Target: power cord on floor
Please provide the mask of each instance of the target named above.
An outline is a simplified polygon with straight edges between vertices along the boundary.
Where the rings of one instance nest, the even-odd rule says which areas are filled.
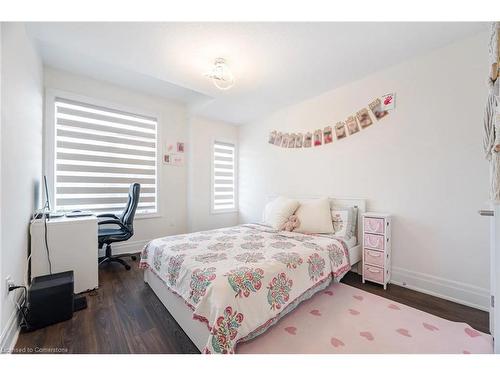
[[[19,304],[16,300],[15,303],[21,316],[20,328],[23,329],[27,329],[28,327],[27,310],[27,290],[26,286],[22,285],[17,285],[19,286],[9,286],[8,291],[11,292],[18,289],[23,289],[24,292],[21,304]]]
[[[47,219],[48,213],[45,213],[44,216],[44,221],[45,235],[44,233],[45,241],[45,245],[49,267],[49,272],[52,276],[52,266],[51,261],[49,248],[48,243],[48,236],[47,223]]]

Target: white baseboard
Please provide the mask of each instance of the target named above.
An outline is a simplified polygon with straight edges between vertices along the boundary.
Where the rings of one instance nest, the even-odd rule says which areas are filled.
[[[150,240],[142,240],[138,241],[128,241],[120,243],[116,243],[112,244],[112,251],[113,255],[117,255],[137,253],[142,251],[144,247]],[[104,256],[104,248],[99,250],[99,257]]]
[[[413,271],[397,267],[392,267],[392,272],[391,283],[398,285],[417,291],[448,300],[485,311],[489,311],[489,307],[490,295],[489,290],[464,283]]]
[[[11,315],[0,337],[0,354],[11,353],[17,341],[20,330],[18,319],[18,312],[16,308]]]

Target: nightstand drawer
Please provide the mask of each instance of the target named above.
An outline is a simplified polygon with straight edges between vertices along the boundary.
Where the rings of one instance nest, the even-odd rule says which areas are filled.
[[[363,221],[364,229],[365,232],[378,233],[383,234],[385,229],[384,227],[385,223],[385,222],[384,218],[378,218],[364,217]]]
[[[364,267],[364,278],[368,280],[380,283],[384,283],[384,270],[383,268],[367,265],[366,264],[362,267]]]
[[[364,260],[366,264],[383,267],[384,265],[384,261],[385,253],[383,252],[368,249],[364,249]]]
[[[364,236],[364,247],[372,248],[373,249],[384,250],[384,238],[386,238],[382,235],[380,235],[365,233]]]

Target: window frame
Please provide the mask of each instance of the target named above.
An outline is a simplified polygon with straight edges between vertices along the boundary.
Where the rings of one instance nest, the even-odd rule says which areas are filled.
[[[215,137],[211,139],[210,150],[210,166],[211,164],[210,173],[211,173],[210,180],[210,214],[215,215],[233,213],[239,213],[239,197],[238,192],[239,188],[238,161],[238,144],[236,140],[222,137]],[[217,142],[233,144],[234,148],[234,208],[226,209],[214,209],[214,195],[215,194],[214,187],[214,168],[214,150],[216,141]]]
[[[90,97],[59,89],[47,88],[45,91],[45,109],[43,139],[43,174],[47,176],[48,187],[51,200],[51,205],[55,207],[55,174],[56,166],[55,143],[55,101],[58,97],[83,103],[138,115],[155,118],[157,120],[156,133],[156,212],[148,213],[137,213],[135,219],[159,218],[163,216],[162,210],[160,189],[161,183],[161,158],[160,141],[162,138],[162,119],[160,114],[153,111],[134,108],[130,106]]]

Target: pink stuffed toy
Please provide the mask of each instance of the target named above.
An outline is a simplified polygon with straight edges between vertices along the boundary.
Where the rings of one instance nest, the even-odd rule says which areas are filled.
[[[292,231],[300,226],[300,222],[297,216],[296,215],[292,215],[288,218],[287,222],[284,223],[280,229],[280,230],[284,231],[288,231],[290,232]]]

